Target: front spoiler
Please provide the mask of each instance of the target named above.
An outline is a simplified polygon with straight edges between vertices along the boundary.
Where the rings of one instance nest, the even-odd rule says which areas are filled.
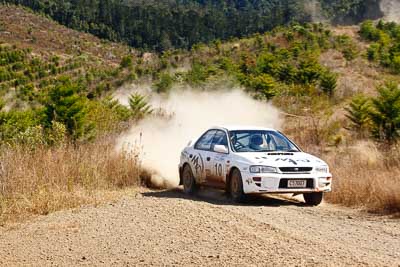
[[[330,192],[332,184],[332,176],[330,173],[324,174],[282,174],[267,174],[257,175],[247,172],[242,172],[243,190],[245,194],[252,194],[275,193],[279,194],[282,193],[290,193],[297,194],[319,192]],[[313,187],[303,188],[281,188],[280,183],[281,179],[300,180],[304,179],[308,179],[313,180]],[[253,177],[257,177],[261,178],[261,182],[255,182]]]

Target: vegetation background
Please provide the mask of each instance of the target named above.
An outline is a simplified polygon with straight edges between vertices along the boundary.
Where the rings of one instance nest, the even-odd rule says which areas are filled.
[[[166,116],[149,105],[147,96],[136,93],[131,95],[127,106],[113,98],[115,91],[127,84],[149,85],[153,94],[166,95],[177,87],[189,86],[198,90],[212,90],[224,83],[239,86],[258,101],[269,101],[282,110],[286,122],[283,130],[303,148],[325,159],[330,163],[335,179],[335,191],[327,196],[329,202],[359,207],[376,212],[400,212],[400,153],[398,144],[400,124],[400,45],[400,25],[390,22],[365,20],[358,26],[331,26],[324,23],[312,23],[313,13],[308,12],[302,1],[135,1],[125,2],[107,0],[99,1],[3,1],[0,11],[0,221],[21,219],[33,214],[45,214],[63,208],[101,201],[105,195],[100,192],[117,192],[133,185],[145,184],[149,175],[141,166],[140,145],[130,153],[118,153],[114,150],[116,137],[147,116]],[[365,19],[380,17],[377,1],[314,1],[324,18],[334,23],[358,23]],[[92,33],[98,37],[62,26],[58,22],[72,28]]]

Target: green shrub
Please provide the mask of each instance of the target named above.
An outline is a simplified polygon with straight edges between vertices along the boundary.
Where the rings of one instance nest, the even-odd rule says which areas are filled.
[[[125,68],[132,67],[133,64],[132,57],[129,55],[125,56],[122,59],[120,64],[122,68]]]
[[[117,121],[126,121],[129,119],[130,115],[130,113],[129,108],[120,104],[118,100],[114,99],[110,96],[108,96],[101,100],[101,104],[109,110],[115,115]]]
[[[30,83],[26,85],[18,87],[17,91],[17,95],[20,99],[24,100],[28,100],[31,101],[34,99],[35,95],[35,90],[34,85]]]
[[[147,115],[151,114],[153,111],[150,105],[147,101],[146,98],[138,93],[135,93],[130,96],[129,100],[129,104],[131,111],[131,115],[134,119],[138,120],[143,118]]]
[[[358,55],[359,53],[358,49],[354,46],[348,46],[342,50],[342,53],[345,59],[349,61],[351,61],[355,59]]]
[[[329,71],[326,71],[321,75],[320,80],[320,86],[323,92],[332,97],[337,86],[337,74],[333,73]]]
[[[377,97],[372,99],[372,106],[370,114],[372,125],[372,132],[375,137],[380,140],[389,144],[396,142],[400,135],[400,89],[397,83],[389,82],[382,86],[377,89],[378,93]]]
[[[278,70],[278,74],[279,80],[286,83],[287,84],[291,84],[295,82],[296,80],[297,73],[297,69],[293,66],[290,64],[283,64],[279,66]]]
[[[163,93],[168,92],[171,88],[173,84],[173,78],[167,73],[162,73],[159,77],[159,78],[158,82],[154,84],[155,90],[156,88],[157,93]]]
[[[0,112],[0,140],[7,142],[11,140],[20,133],[25,132],[30,128],[38,126],[43,118],[43,114],[42,110],[30,110],[22,111],[13,110],[6,112]]]
[[[303,84],[311,84],[318,80],[322,72],[322,68],[316,60],[312,59],[309,59],[302,61],[299,66],[297,74],[297,81]]]
[[[36,125],[38,126],[33,126],[29,127],[24,131],[18,132],[13,138],[13,142],[16,144],[24,145],[26,147],[33,150],[33,149],[46,145],[46,141],[43,129],[44,128],[40,125]]]
[[[59,146],[64,144],[66,139],[67,131],[65,125],[59,122],[53,121],[51,127],[47,130],[46,137],[46,143],[52,146]]]
[[[93,125],[88,122],[86,117],[88,112],[87,105],[88,107],[88,102],[87,98],[78,94],[79,91],[83,89],[77,84],[72,82],[67,78],[62,78],[54,88],[50,92],[44,104],[45,108],[46,120],[45,124],[49,127],[52,125],[53,121],[60,122],[66,126],[68,134],[75,140],[88,137],[93,129]]]
[[[271,99],[272,97],[276,95],[275,89],[276,85],[275,81],[271,75],[267,74],[261,74],[261,75],[249,78],[248,85],[257,92],[261,95],[267,99]]]
[[[367,50],[367,58],[372,61],[378,61],[383,66],[391,69],[395,74],[400,73],[400,45],[397,44],[400,42],[400,25],[392,22],[388,23],[381,21],[375,27],[372,22],[368,22],[364,23],[360,31],[360,35],[366,39],[373,42]]]
[[[373,61],[377,60],[379,57],[380,45],[378,44],[371,44],[369,48],[368,46],[367,52],[367,56],[368,60]]]
[[[393,57],[391,61],[391,66],[392,70],[396,73],[400,73],[400,51],[397,53],[399,54],[393,55]]]
[[[274,54],[267,52],[269,53],[264,53],[260,55],[257,59],[256,64],[257,71],[260,73],[264,73],[269,74],[274,77],[276,77],[278,73],[279,69],[279,63],[277,62],[277,58]]]
[[[379,30],[377,30],[373,22],[374,21],[367,20],[361,24],[360,31],[360,35],[364,38],[371,41],[378,41],[379,39]]]
[[[196,85],[198,85],[206,81],[208,77],[207,69],[201,64],[197,62],[193,62],[191,70],[187,73],[186,77],[186,81],[191,84]]]
[[[370,128],[371,119],[370,118],[370,114],[371,104],[370,99],[361,94],[360,94],[353,97],[348,107],[345,108],[346,113],[347,111],[346,117],[350,120],[351,124],[349,129],[355,132],[361,136],[365,136],[366,131]]]

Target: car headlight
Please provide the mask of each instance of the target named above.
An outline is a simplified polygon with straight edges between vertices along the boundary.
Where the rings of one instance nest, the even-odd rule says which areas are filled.
[[[328,173],[328,166],[319,166],[314,168],[315,172],[322,173]]]
[[[266,166],[250,166],[250,172],[253,173],[276,173],[277,171],[278,170],[274,167]]]

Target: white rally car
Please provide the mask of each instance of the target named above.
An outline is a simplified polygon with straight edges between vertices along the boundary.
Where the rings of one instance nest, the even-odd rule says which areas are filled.
[[[192,194],[198,190],[199,186],[208,186],[226,190],[235,202],[242,202],[247,194],[280,193],[302,194],[307,205],[317,205],[321,203],[323,197],[323,193],[331,191],[332,176],[327,165],[323,160],[302,151],[299,147],[277,130],[257,127],[212,127],[203,134],[197,141],[189,143],[182,152],[179,167],[180,183],[184,188],[185,193]]]

